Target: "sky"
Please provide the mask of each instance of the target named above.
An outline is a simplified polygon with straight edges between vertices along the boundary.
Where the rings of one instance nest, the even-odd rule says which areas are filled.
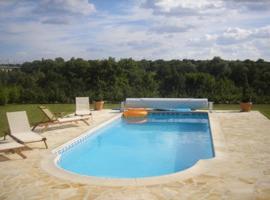
[[[260,58],[270,61],[270,0],[0,0],[0,63],[19,63],[44,58],[52,58],[61,57],[67,60],[73,57],[87,59],[105,59],[112,56],[117,59],[126,58],[155,60],[160,59],[168,60],[173,59],[211,59],[215,56],[230,60],[243,60],[247,59],[256,60]]]

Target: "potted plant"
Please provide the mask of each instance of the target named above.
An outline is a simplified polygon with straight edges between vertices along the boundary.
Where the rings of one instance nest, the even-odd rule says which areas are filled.
[[[103,95],[101,93],[97,93],[96,97],[95,95],[94,108],[96,110],[102,110],[103,108],[104,103],[103,99]]]
[[[241,111],[244,112],[249,112],[251,110],[252,106],[250,91],[246,75],[245,78],[245,83],[243,89],[242,96],[240,104]]]
[[[252,106],[251,97],[249,96],[243,96],[241,101],[240,103],[240,107],[242,112],[247,112],[251,111]]]

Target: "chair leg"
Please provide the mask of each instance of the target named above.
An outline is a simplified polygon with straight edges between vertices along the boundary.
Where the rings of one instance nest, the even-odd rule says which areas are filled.
[[[10,134],[9,133],[8,131],[4,131],[4,140],[6,140],[6,136]]]
[[[19,150],[15,150],[15,153],[22,157],[23,159],[28,158]]]
[[[46,149],[48,149],[48,146],[46,142],[46,138],[44,138],[43,141],[45,145]]]
[[[89,126],[90,125],[86,120],[82,119],[82,123],[83,122],[87,125]]]

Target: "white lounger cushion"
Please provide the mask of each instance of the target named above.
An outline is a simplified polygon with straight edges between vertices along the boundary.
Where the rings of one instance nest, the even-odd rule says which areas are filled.
[[[25,143],[30,142],[34,142],[43,140],[46,137],[43,137],[40,135],[31,131],[27,132],[21,133],[20,134],[12,135],[14,136],[19,140]]]
[[[17,112],[7,112],[7,117],[11,134],[21,133],[31,131],[31,130],[27,116],[25,111],[19,111]]]
[[[90,97],[76,97],[76,115],[89,115],[90,113],[89,98]]]
[[[195,110],[196,109],[207,108],[208,106],[208,99],[202,99],[204,98],[199,99],[193,98],[127,98],[126,101],[126,107],[137,108],[141,107],[145,108],[162,109],[174,109],[187,108]]]
[[[0,151],[2,151],[14,149],[21,148],[25,146],[16,142],[4,141],[0,141]]]

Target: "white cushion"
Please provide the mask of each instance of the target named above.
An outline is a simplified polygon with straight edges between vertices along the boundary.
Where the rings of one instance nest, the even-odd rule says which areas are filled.
[[[27,132],[25,132],[17,134],[12,134],[12,136],[13,136],[19,140],[25,143],[30,142],[40,141],[44,139],[45,137],[42,136],[38,134],[31,131]]]

